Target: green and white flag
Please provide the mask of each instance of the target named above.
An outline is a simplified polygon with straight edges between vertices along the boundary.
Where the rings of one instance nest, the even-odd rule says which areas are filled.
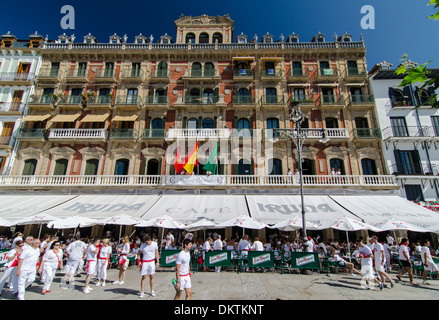
[[[204,170],[211,172],[211,174],[216,174],[216,172],[218,161],[218,142],[217,142],[211,154],[210,154],[206,164],[203,167]]]

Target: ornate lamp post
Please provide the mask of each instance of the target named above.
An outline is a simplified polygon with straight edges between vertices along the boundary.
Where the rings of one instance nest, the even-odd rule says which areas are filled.
[[[295,145],[298,153],[299,175],[300,192],[301,200],[302,229],[302,234],[303,248],[305,252],[308,250],[308,238],[306,230],[306,225],[304,203],[303,178],[303,172],[302,165],[303,161],[302,156],[302,148],[305,141],[307,137],[307,130],[302,129],[301,125],[305,119],[305,114],[300,110],[300,101],[292,101],[289,108],[289,119],[294,123],[294,129],[274,129],[278,132],[286,135],[291,138]],[[322,133],[322,137],[319,141],[326,144],[329,140],[326,136],[325,130],[322,127],[321,131]],[[313,130],[319,130],[318,128]]]

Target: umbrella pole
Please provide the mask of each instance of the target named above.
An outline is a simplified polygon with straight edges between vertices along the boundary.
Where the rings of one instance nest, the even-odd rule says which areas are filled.
[[[350,245],[348,233],[348,231],[346,231],[347,241],[348,248],[349,260],[351,263],[351,258]]]
[[[40,224],[38,236],[38,239],[40,239],[42,227],[42,224]]]
[[[122,225],[120,225],[119,239],[119,243],[120,243],[121,237],[121,233]]]

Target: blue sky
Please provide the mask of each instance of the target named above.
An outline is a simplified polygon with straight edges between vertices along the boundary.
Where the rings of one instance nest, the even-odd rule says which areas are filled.
[[[320,32],[326,35],[327,41],[333,41],[333,33],[340,35],[346,31],[352,35],[354,41],[360,40],[360,34],[363,34],[367,49],[367,62],[369,71],[377,62],[385,60],[397,66],[403,54],[408,54],[410,60],[422,63],[432,60],[431,67],[439,68],[439,44],[437,40],[439,22],[426,18],[435,12],[433,6],[427,6],[428,0],[274,0],[269,1],[251,0],[237,0],[205,1],[195,0],[177,1],[173,0],[163,1],[154,1],[148,0],[140,1],[126,0],[122,1],[82,0],[52,0],[36,1],[25,0],[3,2],[1,6],[3,12],[9,12],[0,19],[0,34],[10,31],[19,38],[25,38],[36,31],[44,36],[48,35],[51,40],[64,32],[68,35],[75,34],[76,42],[82,41],[82,37],[90,32],[102,42],[108,42],[108,37],[115,33],[121,36],[128,34],[128,42],[133,42],[135,36],[141,33],[147,36],[153,34],[155,43],[165,32],[175,38],[175,29],[174,22],[181,14],[195,16],[206,14],[214,16],[228,14],[235,22],[234,37],[242,32],[252,38],[256,33],[259,38],[268,32],[278,39],[282,33],[285,37],[294,32],[300,35],[301,41],[310,41],[312,36]],[[60,23],[63,16],[60,12],[63,5],[72,5],[75,10],[75,30],[62,30]],[[360,23],[363,16],[360,9],[366,5],[372,5],[375,11],[375,29],[362,29]]]

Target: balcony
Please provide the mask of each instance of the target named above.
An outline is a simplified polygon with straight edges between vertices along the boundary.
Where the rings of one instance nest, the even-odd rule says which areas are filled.
[[[7,72],[4,72],[0,73],[0,85],[31,85],[36,78],[34,73],[27,73]]]
[[[234,69],[233,74],[233,79],[237,81],[243,81],[247,80],[248,81],[252,81],[253,79],[253,70],[251,69]]]
[[[146,96],[144,99],[145,103],[144,103],[145,105],[154,106],[168,106],[169,102],[169,96],[165,95],[167,96],[156,95],[154,96],[150,95],[152,96]]]
[[[41,83],[56,83],[60,82],[61,78],[61,73],[59,69],[60,68],[41,68],[37,76],[37,81]]]
[[[282,70],[276,69],[265,69],[261,70],[261,81],[278,81],[282,80],[283,73]]]
[[[96,72],[93,79],[94,79],[95,82],[104,83],[112,82],[116,82],[116,72],[114,69],[110,69],[102,70],[103,69],[96,71]]]
[[[171,74],[171,72],[167,70],[158,70],[154,72],[151,75],[149,80],[152,82],[168,82],[170,78]]]
[[[404,163],[397,163],[391,166],[390,169],[391,174],[395,175],[414,176],[433,175],[434,171],[431,165],[414,162],[408,161],[410,162]],[[436,170],[437,172],[437,168],[435,168]]]
[[[420,141],[429,140],[435,136],[434,128],[425,126],[420,128],[416,126],[393,126],[384,128],[382,131],[382,136],[384,141],[388,140],[415,141]]]
[[[63,96],[59,96],[56,104],[57,106],[62,108],[77,109],[82,109],[85,104],[85,102],[82,96],[78,95],[65,95]]]
[[[76,68],[68,71],[65,78],[66,82],[71,83],[84,83],[89,81],[89,72],[87,69],[81,68]]]
[[[343,96],[337,95],[336,96],[332,95],[326,95],[322,94],[318,99],[318,103],[319,102],[321,106],[344,106],[344,100]]]
[[[172,139],[196,139],[225,138],[229,138],[230,134],[229,129],[178,129],[172,128],[168,130],[166,138],[171,140]]]
[[[53,109],[54,107],[55,102],[57,101],[58,97],[53,94],[50,94],[46,95],[31,95],[28,104],[29,107],[42,108],[48,108]]]
[[[356,128],[353,130],[354,138],[359,139],[381,139],[381,132],[380,128]]]
[[[105,96],[88,96],[87,99],[87,103],[86,101],[87,108],[104,108],[108,109],[112,107],[114,100],[113,96],[107,95],[103,95]]]
[[[122,186],[126,187],[153,188],[160,186],[164,188],[173,188],[176,186],[172,182],[172,178],[177,176],[157,175],[129,175],[125,176],[117,175],[101,175],[87,176],[83,175],[49,176],[16,176],[0,175],[0,188],[26,189],[30,188],[57,187],[61,186],[68,187],[115,187]],[[339,176],[317,175],[303,175],[303,187],[308,188],[322,187],[324,188],[333,187],[338,188],[343,187],[355,187],[361,190],[366,189],[395,189],[399,188],[393,175],[371,175]],[[217,183],[218,179],[212,182],[213,186],[217,185],[221,188],[233,187],[236,186],[250,188],[290,187],[299,189],[299,180],[293,176],[279,175],[266,175],[262,176],[250,175],[221,175],[216,177],[220,178],[221,183]],[[206,184],[204,179],[197,179],[196,175],[191,177],[187,177],[191,186],[197,185],[201,187]],[[180,186],[186,182],[179,181]]]
[[[314,98],[313,95],[298,95],[297,97],[293,95],[292,95],[288,101],[288,104],[290,104],[294,101],[299,101],[302,107],[303,106],[314,106],[315,104]]]
[[[309,73],[305,73],[300,67],[300,69],[296,68],[291,68],[288,74],[288,80],[291,81],[305,82],[309,80]]]
[[[202,70],[198,69],[194,69],[188,68],[190,69],[186,69],[184,75],[182,76],[182,80],[201,81],[218,81],[222,78],[219,74],[219,70],[218,69],[210,70],[204,70],[204,73]]]
[[[17,135],[17,139],[22,140],[31,140],[31,141],[35,140],[40,141],[44,141],[47,130],[45,129],[23,129],[19,130]]]
[[[25,104],[21,102],[0,102],[0,114],[22,114]]]
[[[375,100],[373,95],[352,95],[352,93],[349,97],[349,104],[356,106],[363,105],[367,105],[369,106],[374,104]]]
[[[125,109],[132,108],[140,109],[142,106],[142,100],[139,96],[135,95],[120,96],[118,95],[115,100],[115,107],[117,108],[121,108]]]
[[[107,141],[108,135],[108,131],[105,129],[51,129],[48,138],[53,141],[70,141],[93,142],[103,142]]]
[[[144,129],[142,133],[142,139],[164,139],[166,136],[166,130],[164,129]]]
[[[122,71],[120,79],[122,82],[131,83],[140,83],[144,81],[145,79],[145,74],[143,70],[137,69],[130,69]]]
[[[233,104],[236,105],[249,105],[253,106],[255,103],[255,101],[254,96],[250,95],[234,95],[233,98]]]
[[[214,104],[218,102],[219,102],[219,96],[217,95],[202,96],[202,95],[197,96],[191,95],[185,95],[183,99],[184,104],[188,104],[207,105]]]
[[[138,131],[135,129],[118,129],[112,128],[110,134],[110,139],[113,140],[121,140],[125,141],[130,140],[136,140],[138,137]]]
[[[284,105],[285,103],[285,97],[282,95],[263,95],[260,101],[262,105]]]
[[[318,80],[327,81],[336,81],[338,78],[338,70],[334,68],[322,68],[316,73],[317,77]]]

